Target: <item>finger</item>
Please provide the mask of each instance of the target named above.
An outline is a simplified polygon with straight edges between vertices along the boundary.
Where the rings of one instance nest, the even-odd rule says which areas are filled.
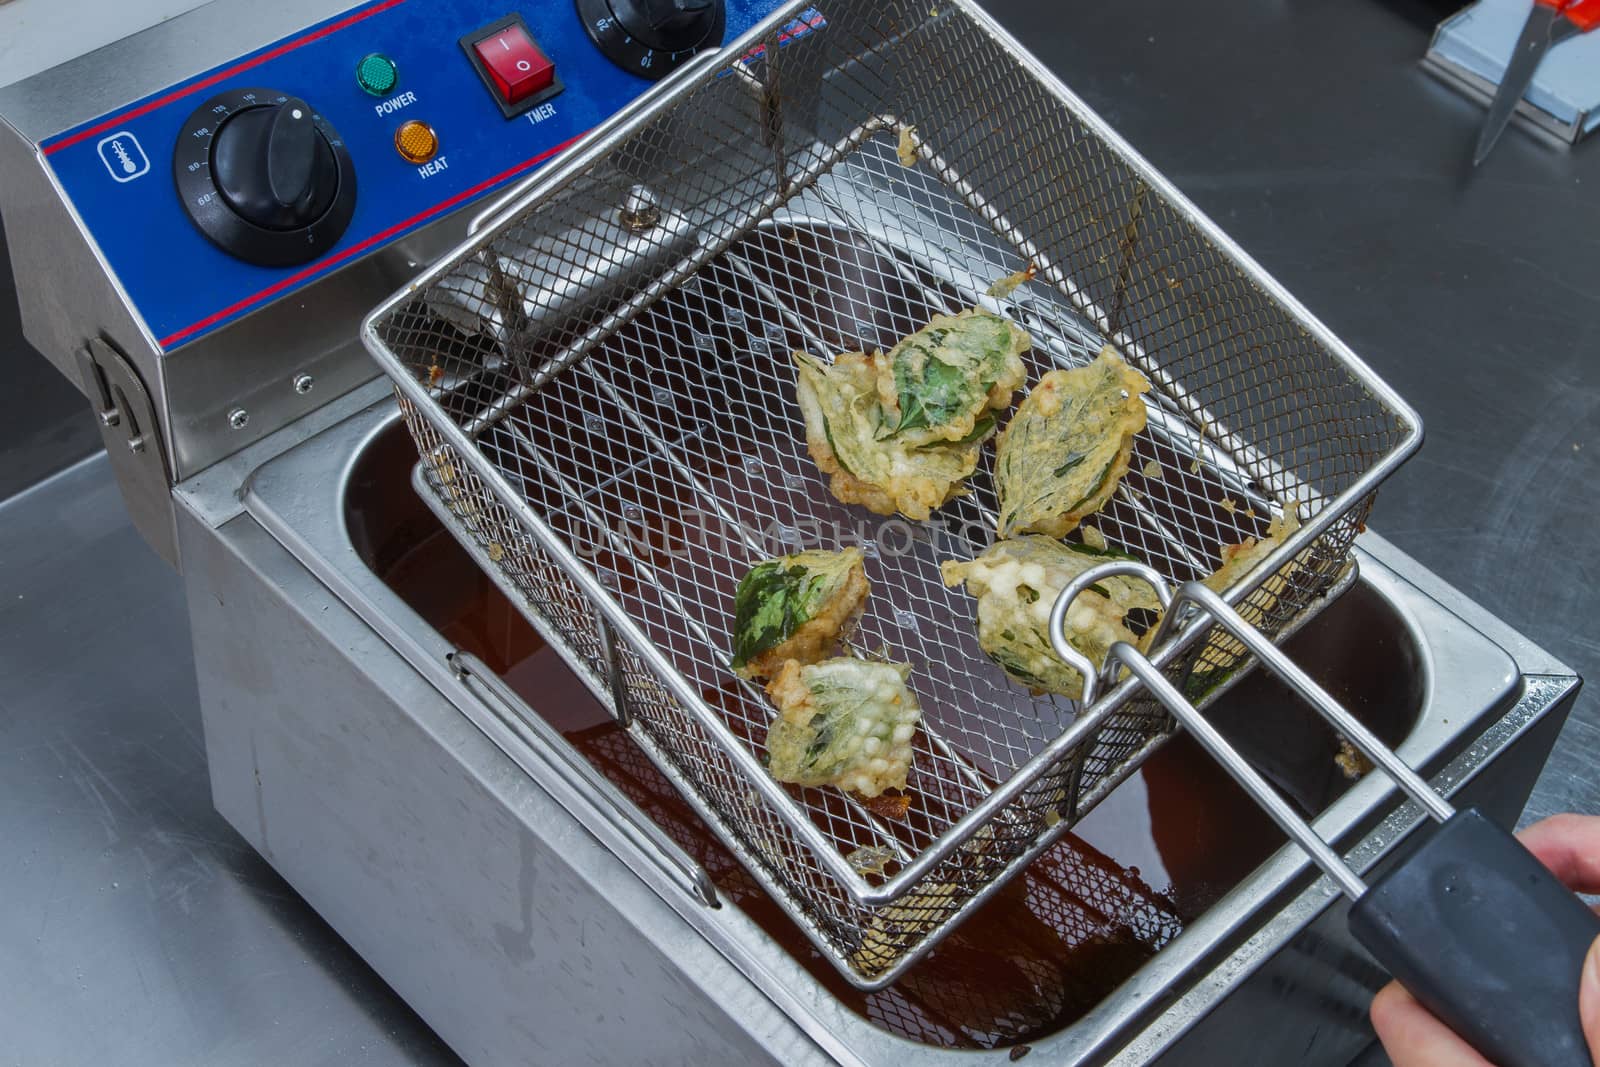
[[[1582,893],[1600,893],[1600,817],[1563,814],[1547,818],[1526,828],[1516,836],[1557,878],[1574,891]]]
[[[1398,982],[1390,982],[1375,998],[1370,1009],[1372,1023],[1395,1067],[1494,1067],[1412,997]]]
[[[1600,937],[1591,944],[1586,955],[1580,984],[1579,1011],[1581,1024],[1592,1059],[1600,1063]]]

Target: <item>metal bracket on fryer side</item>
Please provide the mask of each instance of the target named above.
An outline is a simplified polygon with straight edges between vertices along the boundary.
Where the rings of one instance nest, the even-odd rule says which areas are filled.
[[[711,907],[721,906],[710,874],[619,793],[617,788],[574,755],[568,743],[477,657],[459,650],[448,656],[452,671],[494,717],[494,722],[536,752],[567,784],[605,809],[626,838],[695,900]],[[422,461],[412,468],[412,489],[480,568],[514,604],[524,595],[510,583],[477,542],[457,529],[457,520],[427,482]],[[522,614],[597,700],[608,709],[624,729],[628,726],[608,687],[571,648],[563,636],[547,628],[540,613]],[[541,773],[523,764],[523,753],[503,743],[501,735],[479,723],[484,732],[537,780]]]
[[[697,232],[688,219],[676,212],[664,211],[646,227],[627,225],[620,205],[610,217],[596,218],[555,238],[517,246],[512,254],[496,254],[492,248],[481,250],[479,259],[463,263],[458,273],[425,291],[422,298],[433,313],[468,334],[481,333],[506,349],[515,336],[558,321],[586,288],[619,288],[631,281],[640,285],[670,264],[692,255]],[[613,245],[619,253],[573,269],[567,267],[551,248],[577,245],[585,241]]]
[[[88,396],[113,471],[131,519],[143,538],[171,567],[179,568],[175,510],[170,491],[172,480],[155,411],[149,394],[135,368],[109,340],[93,337],[75,353],[82,387]]]

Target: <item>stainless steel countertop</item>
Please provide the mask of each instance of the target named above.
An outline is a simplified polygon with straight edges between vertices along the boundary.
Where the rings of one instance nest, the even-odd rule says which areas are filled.
[[[1600,142],[1564,153],[1513,132],[1470,183],[1462,179],[1479,113],[1415,68],[1438,10],[1419,0],[1306,5],[1277,0],[1234,0],[1228,5],[1118,5],[990,0],[991,10],[1423,412],[1430,441],[1381,496],[1374,527],[1587,676],[1600,660],[1600,632],[1589,622],[1587,576],[1599,537],[1591,517],[1600,479],[1600,380],[1591,369],[1600,340],[1600,285],[1589,272],[1600,244]],[[12,862],[0,884],[0,1063],[456,1063],[449,1051],[211,810],[180,582],[134,535],[102,458],[0,505],[0,837]],[[1527,813],[1600,808],[1600,705],[1583,695]],[[32,391],[0,439],[56,440],[34,413],[73,409]]]

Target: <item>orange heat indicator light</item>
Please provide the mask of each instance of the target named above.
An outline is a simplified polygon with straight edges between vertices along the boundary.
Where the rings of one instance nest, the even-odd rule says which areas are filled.
[[[438,153],[439,139],[433,128],[420,120],[409,120],[398,128],[395,135],[395,144],[398,154],[409,163],[416,164],[428,163]]]

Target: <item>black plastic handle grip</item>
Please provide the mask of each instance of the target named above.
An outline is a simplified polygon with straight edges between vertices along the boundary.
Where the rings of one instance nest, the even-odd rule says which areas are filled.
[[[1600,918],[1553,876],[1512,835],[1472,808],[1451,817],[1409,858],[1370,887],[1351,908],[1348,925],[1356,938],[1426,1007],[1498,1067],[1592,1067],[1578,1015],[1578,992],[1585,954],[1600,932]]]

